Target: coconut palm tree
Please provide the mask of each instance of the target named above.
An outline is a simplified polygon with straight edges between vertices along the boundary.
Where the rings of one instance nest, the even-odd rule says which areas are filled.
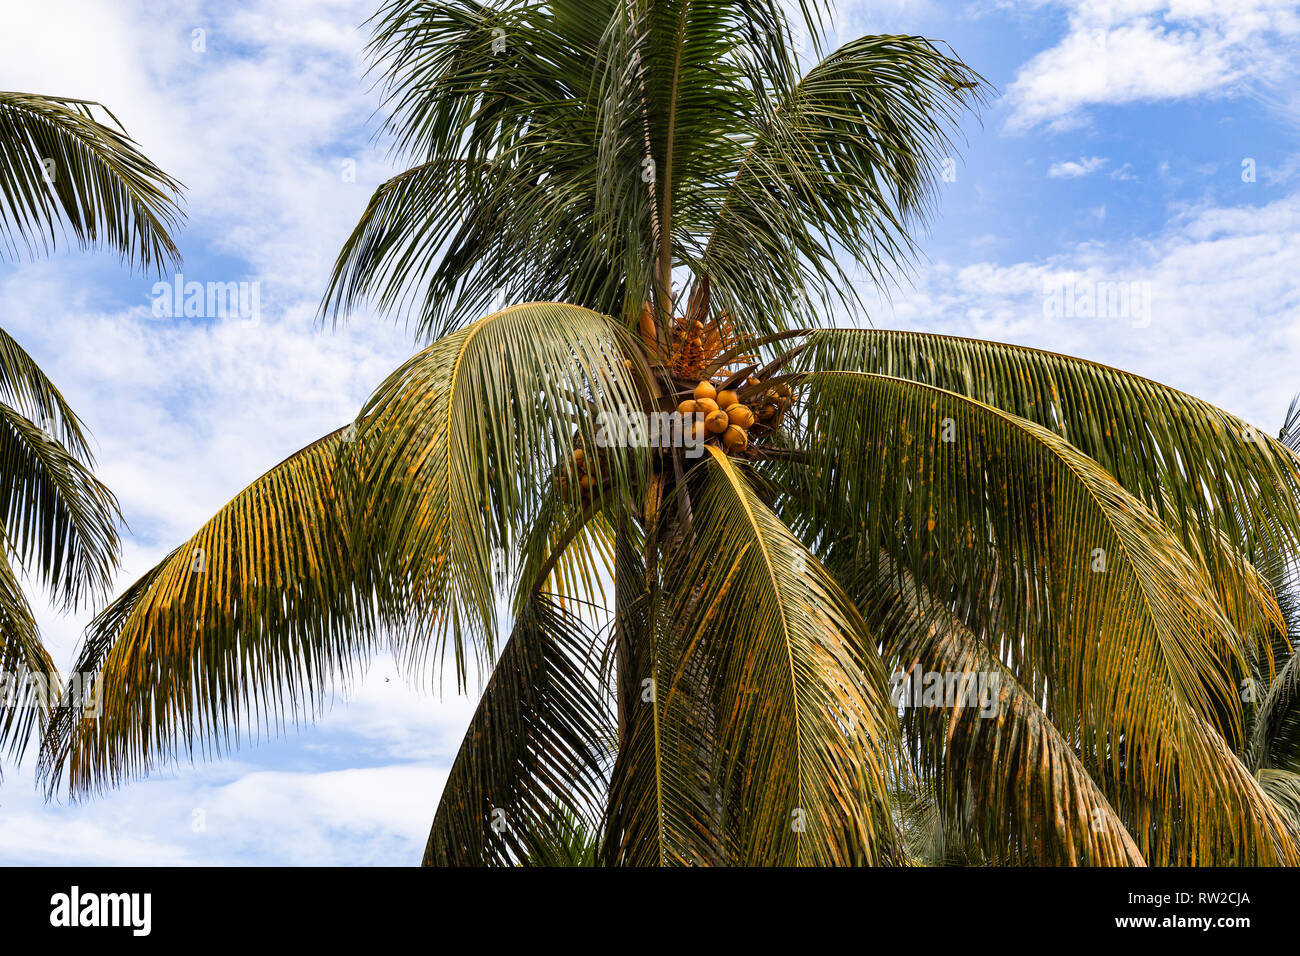
[[[378,13],[372,54],[387,82],[390,136],[415,165],[380,186],[340,255],[322,308],[334,317],[367,300],[393,311],[430,343],[379,386],[356,420],[265,473],[91,623],[78,664],[106,682],[100,720],[62,711],[47,738],[41,768],[51,792],[94,793],[183,756],[217,753],[304,715],[380,650],[421,676],[451,662],[461,687],[484,675],[478,706],[433,817],[426,864],[504,864],[556,860],[555,847],[595,844],[603,864],[889,864],[915,861],[918,805],[962,826],[965,859],[1068,864],[1300,862],[1288,815],[1235,754],[1247,729],[1237,686],[1282,625],[1277,602],[1255,563],[1300,536],[1295,455],[1206,402],[1123,371],[1034,349],[920,333],[828,328],[824,318],[851,287],[844,262],[884,281],[908,260],[957,120],[981,102],[983,80],[951,53],[918,36],[863,36],[801,68],[782,4],[773,0],[558,0],[542,4],[400,0]],[[809,3],[799,29],[819,38],[820,9]]]
[[[82,422],[36,363],[9,334],[0,329],[0,536],[5,554],[0,563],[0,750],[20,758],[35,724],[43,720],[56,673],[19,580],[18,569],[34,577],[65,610],[108,594],[118,556],[116,500],[92,472],[93,458]],[[104,245],[118,252],[124,261],[146,269],[180,261],[170,232],[180,220],[175,200],[179,185],[149,161],[105,108],[89,101],[0,91],[0,261],[48,253],[69,229],[81,247]]]

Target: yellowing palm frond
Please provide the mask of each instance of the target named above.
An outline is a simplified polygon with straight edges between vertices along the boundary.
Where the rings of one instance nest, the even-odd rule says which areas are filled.
[[[870,609],[869,626],[882,642],[892,666],[891,683],[895,700],[903,710],[904,745],[919,779],[930,782],[936,806],[948,819],[963,821],[966,837],[975,839],[986,857],[1000,863],[1040,865],[1145,866],[1145,862],[1123,823],[1067,739],[1043,711],[1035,697],[965,624],[916,584],[904,570],[885,561],[873,571],[863,564],[847,575],[849,590],[860,607]],[[953,695],[930,706],[924,695],[940,679]]]
[[[946,601],[963,617],[989,605],[991,586],[999,613],[981,618],[989,648],[1028,686],[1044,691],[1051,721],[1080,741],[1107,796],[1126,822],[1147,861],[1226,859],[1236,853],[1264,863],[1294,859],[1297,846],[1271,805],[1225,744],[1219,728],[1239,733],[1241,714],[1235,678],[1246,670],[1244,645],[1219,606],[1207,576],[1154,514],[1075,447],[1038,425],[964,396],[906,379],[854,371],[810,374],[807,407],[812,459],[803,473],[815,518],[822,527],[855,529],[864,562],[875,561],[874,549],[895,542],[907,568],[921,580],[941,582]]]
[[[1268,548],[1296,548],[1300,543],[1300,462],[1280,441],[1202,400],[1136,375],[1081,359],[1024,347],[927,333],[844,329],[816,332],[801,359],[808,368],[854,370],[910,379],[973,398],[1051,430],[1096,462],[1186,540],[1198,535],[1207,553],[1220,549],[1220,533],[1240,548],[1243,559],[1255,562]]]
[[[731,460],[712,447],[707,468],[691,488],[693,519],[689,528],[677,528],[664,569],[664,622],[656,629],[664,640],[653,652],[659,748],[676,754],[661,760],[660,786],[662,819],[680,828],[716,829],[722,836],[722,862],[753,865],[814,865],[891,862],[899,857],[898,836],[887,809],[887,754],[892,725],[880,666],[855,609],[828,574],[762,501]],[[703,733],[710,735],[709,811],[718,815],[712,828],[692,818],[700,810],[696,761],[679,756],[700,747]],[[711,718],[700,714],[694,690],[704,688]],[[691,801],[681,815],[673,805],[680,791]],[[683,841],[662,835],[664,852]],[[685,670],[694,660],[703,671],[694,675]],[[688,863],[665,854],[658,862]]]
[[[59,709],[47,738],[40,769],[51,791],[63,781],[74,796],[113,786],[184,755],[223,753],[247,736],[277,731],[302,708],[319,707],[332,683],[346,684],[357,666],[383,645],[380,623],[348,549],[351,517],[338,491],[342,457],[350,450],[342,429],[301,450],[251,484],[181,547],[177,548],[92,621],[73,671],[94,677],[102,693],[98,715],[70,705]]]

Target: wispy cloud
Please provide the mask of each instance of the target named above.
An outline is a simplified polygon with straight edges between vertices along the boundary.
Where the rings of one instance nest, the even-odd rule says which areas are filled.
[[[1049,178],[1070,179],[1084,177],[1098,171],[1107,165],[1108,159],[1101,157],[1089,157],[1074,161],[1067,161],[1053,164],[1049,170]]]

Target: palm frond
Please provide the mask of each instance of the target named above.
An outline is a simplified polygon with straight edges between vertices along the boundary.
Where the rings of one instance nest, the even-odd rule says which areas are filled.
[[[1206,402],[1144,378],[1089,361],[1023,347],[941,335],[878,330],[828,330],[815,333],[800,359],[807,368],[861,371],[909,379],[974,398],[1053,431],[1095,461],[1187,541],[1198,536],[1207,554],[1220,549],[1220,534],[1237,547],[1246,561],[1257,561],[1274,549],[1296,552],[1300,542],[1300,460],[1279,441]]]
[[[4,528],[8,552],[49,589],[58,603],[68,609],[108,592],[118,557],[117,523],[120,517],[114,497],[94,476],[87,466],[56,440],[8,405],[0,402],[0,527]]]
[[[690,649],[701,648],[716,723],[713,773],[726,862],[753,865],[817,865],[895,862],[902,854],[888,803],[888,762],[893,728],[880,665],[854,607],[827,572],[764,503],[734,462],[710,445],[710,461],[691,489],[693,521],[672,540],[663,576],[674,647],[656,651],[665,668],[657,689],[663,737],[671,747],[675,732],[687,740],[699,730],[673,714],[677,674]],[[664,777],[664,803],[670,802],[678,781]],[[696,782],[686,779],[682,789],[693,791]]]
[[[20,759],[32,735],[32,730],[47,718],[58,692],[52,684],[56,674],[53,662],[40,640],[35,618],[9,561],[0,559],[0,745],[12,758]]]
[[[747,117],[746,151],[726,189],[713,193],[696,188],[697,203],[710,205],[697,219],[711,223],[702,243],[681,242],[682,255],[695,271],[708,275],[714,296],[752,332],[772,332],[786,327],[783,302],[802,325],[837,301],[855,300],[855,279],[883,284],[904,268],[915,252],[910,234],[928,218],[943,161],[953,162],[950,134],[961,115],[982,103],[984,80],[955,56],[916,36],[866,36],[845,44],[795,82],[777,85]],[[856,262],[863,276],[846,274],[841,262]]]
[[[619,750],[612,768],[601,858],[606,864],[623,866],[720,865],[728,860],[716,785],[717,723],[703,648],[678,641],[681,634],[671,617],[667,583],[657,558],[648,565],[644,555],[657,555],[666,521],[663,478],[652,479],[641,506],[640,527],[623,516],[616,541],[614,641],[608,665],[618,697]]]
[[[1256,771],[1255,775],[1262,789],[1286,816],[1295,832],[1300,832],[1300,774],[1292,770],[1273,768],[1263,768]]]
[[[535,592],[513,630],[480,701],[448,777],[425,850],[423,865],[556,865],[553,824],[569,819],[584,834],[596,831],[607,785],[606,758],[614,739],[613,724],[595,663],[599,636],[551,595]]]
[[[102,243],[117,251],[123,260],[146,271],[155,269],[160,273],[180,262],[180,255],[171,235],[183,219],[177,203],[181,185],[148,160],[107,110],[90,101],[12,92],[0,92],[0,234],[8,258],[48,251],[57,243],[61,224],[71,230],[81,248]],[[96,108],[104,112],[113,125],[96,120]]]
[[[843,280],[836,253],[866,262],[873,274],[889,272],[912,253],[908,230],[923,220],[953,119],[979,101],[981,80],[957,59],[916,36],[868,38],[846,45],[800,80],[785,5],[774,0],[597,0],[489,5],[467,0],[422,3],[391,2],[377,15],[370,57],[383,77],[392,140],[418,164],[380,187],[337,261],[321,312],[337,317],[367,297],[406,318],[427,338],[445,334],[494,301],[564,300],[615,316],[632,326],[650,298],[661,317],[674,309],[673,269],[686,265],[698,279],[707,274],[740,328],[764,331],[787,328],[790,314],[804,314],[827,280]],[[818,39],[822,3],[799,3],[801,14]]]
[[[649,284],[643,265],[651,259],[649,195],[640,181],[640,155],[627,140],[627,112],[604,99],[616,77],[606,32],[615,3],[521,3],[491,6],[466,0],[388,4],[377,14],[370,52],[374,68],[382,70],[389,117],[386,127],[398,151],[414,156],[418,165],[381,186],[339,256],[321,310],[338,317],[364,298],[407,318],[426,341],[441,337],[492,307],[523,301],[565,301],[617,316],[642,304]],[[613,155],[600,154],[613,139]]]
[[[300,710],[319,711],[333,686],[346,687],[357,667],[386,644],[369,589],[357,576],[355,559],[348,549],[353,521],[339,489],[351,448],[343,428],[296,453],[243,490],[187,542],[172,552],[90,622],[73,671],[94,677],[102,689],[98,718],[69,705],[58,708],[47,734],[38,769],[51,793],[63,783],[72,797],[100,791],[183,756],[223,754],[247,737],[283,731],[287,718],[297,721]]]
[[[1067,740],[1045,714],[1036,698],[971,630],[899,568],[861,565],[841,576],[859,607],[869,609],[868,626],[882,643],[891,666],[892,692],[903,714],[904,745],[911,756],[916,775],[928,784],[941,820],[962,820],[965,836],[978,842],[983,857],[1003,864],[1125,866],[1146,864],[1128,831]]]
[[[495,633],[494,564],[513,559],[547,504],[555,474],[570,466],[576,450],[584,450],[588,491],[570,479],[561,498],[575,512],[588,501],[616,500],[632,486],[646,458],[639,449],[613,447],[618,419],[643,409],[636,371],[624,365],[625,336],[616,321],[573,305],[535,303],[503,309],[436,343],[410,359],[376,390],[359,419],[357,442],[367,449],[359,486],[367,497],[363,515],[368,537],[359,551],[374,565],[366,574],[378,583],[380,606],[407,616],[413,665],[430,651],[438,658],[451,640],[459,679],[463,682],[471,650],[482,667],[491,662]]]
[[[6,402],[17,411],[46,430],[75,457],[89,465],[94,462],[81,420],[67,403],[57,388],[27,352],[4,330],[0,328],[0,401]]]
[[[1296,845],[1256,783],[1226,745],[1220,732],[1240,733],[1242,715],[1234,678],[1246,673],[1245,647],[1220,608],[1205,571],[1152,512],[1089,458],[1043,427],[965,396],[906,379],[852,371],[810,374],[805,445],[815,450],[801,474],[817,527],[854,529],[848,545],[868,564],[878,560],[876,549],[894,547],[904,567],[943,599],[963,620],[978,619],[987,647],[1045,707],[1051,722],[1084,751],[1086,763],[1149,862],[1198,859],[1290,860]]]
[[[1300,774],[1300,662],[1300,657],[1293,655],[1280,670],[1274,679],[1263,686],[1262,695],[1252,716],[1252,722],[1243,759],[1250,769],[1277,768]]]

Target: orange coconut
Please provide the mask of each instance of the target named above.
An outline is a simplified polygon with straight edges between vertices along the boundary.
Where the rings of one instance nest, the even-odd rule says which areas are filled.
[[[753,426],[755,418],[753,412],[744,404],[734,403],[726,408],[726,413],[728,416],[730,424],[738,426],[742,428],[747,429]]]
[[[708,414],[705,420],[706,426],[711,433],[716,434],[722,434],[728,429],[730,422],[728,414],[720,410],[716,410]]]

